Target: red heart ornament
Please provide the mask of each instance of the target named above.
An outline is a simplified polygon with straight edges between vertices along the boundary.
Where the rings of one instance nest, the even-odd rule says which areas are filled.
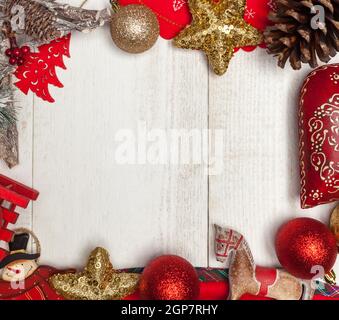
[[[301,187],[300,191],[301,205],[302,208],[309,208],[334,201],[339,200],[339,64],[333,64],[324,66],[316,69],[308,75],[302,87],[299,108],[299,136]]]

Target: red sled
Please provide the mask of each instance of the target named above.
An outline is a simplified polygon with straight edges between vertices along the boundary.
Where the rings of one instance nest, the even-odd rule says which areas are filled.
[[[27,208],[30,202],[30,201],[34,201],[39,197],[39,192],[5,176],[0,174],[0,241],[3,241],[9,243],[12,239],[14,232],[8,229],[8,224],[16,224],[19,214],[15,211],[16,207]],[[8,251],[0,247],[0,261],[8,255]]]

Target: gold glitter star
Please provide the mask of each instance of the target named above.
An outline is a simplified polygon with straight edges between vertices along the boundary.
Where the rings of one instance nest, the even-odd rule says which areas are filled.
[[[223,75],[227,70],[230,61],[233,56],[234,49],[238,47],[257,45],[262,43],[262,33],[244,21],[244,12],[246,5],[246,0],[212,0],[189,0],[189,5],[192,16],[192,23],[183,30],[174,40],[174,44],[179,48],[202,50],[205,52],[214,71],[218,75]]]
[[[115,271],[110,261],[108,252],[102,248],[97,248],[91,253],[86,266],[83,272],[72,274],[59,274],[52,276],[49,280],[50,283],[55,290],[66,299],[75,300],[116,300],[121,299],[135,291],[139,280],[139,275],[132,273],[120,273]]]

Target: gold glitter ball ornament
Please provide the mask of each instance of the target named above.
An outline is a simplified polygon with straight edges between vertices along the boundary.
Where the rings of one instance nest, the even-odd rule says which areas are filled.
[[[91,253],[84,271],[76,274],[57,274],[52,276],[49,281],[53,288],[63,297],[70,300],[119,300],[131,294],[136,290],[139,280],[139,275],[134,273],[121,273],[114,270],[110,261],[108,252],[103,248],[97,248]]]
[[[141,53],[150,49],[155,43],[159,36],[159,24],[156,16],[151,9],[143,5],[132,4],[123,7],[119,7],[116,13],[112,15],[111,26],[111,34],[113,42],[121,49],[129,53]]]
[[[250,25],[244,20],[244,13],[246,5],[246,0],[189,0],[189,6],[192,17],[192,23],[183,30],[174,40],[174,44],[179,48],[202,50],[205,52],[214,71],[218,75],[223,75],[227,70],[230,61],[233,56],[235,47],[254,46],[259,44],[264,40],[261,32]]]

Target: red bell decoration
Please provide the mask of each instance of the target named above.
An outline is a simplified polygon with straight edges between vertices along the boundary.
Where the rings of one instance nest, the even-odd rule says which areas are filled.
[[[323,224],[315,219],[307,218],[298,218],[288,222],[281,227],[277,233],[275,247],[276,245],[276,252],[281,265],[290,273],[298,278],[307,279],[312,279],[316,274],[312,270],[313,267],[322,267],[325,274],[331,270],[335,263],[337,255],[336,239],[329,229]]]
[[[172,255],[165,255],[156,258],[149,263],[144,270],[141,277],[139,288],[142,299],[155,300],[193,300],[198,298],[200,289],[198,276],[196,271],[192,265],[186,260],[178,256]]]

